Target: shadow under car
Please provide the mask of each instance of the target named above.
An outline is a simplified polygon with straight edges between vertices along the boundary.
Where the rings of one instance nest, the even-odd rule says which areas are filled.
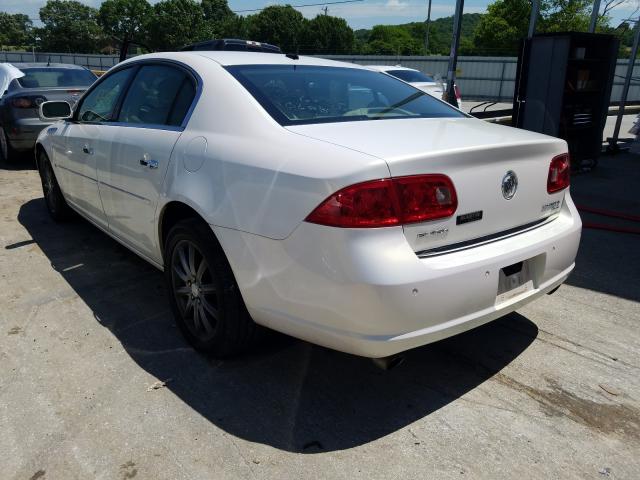
[[[287,451],[309,453],[347,449],[373,441],[409,425],[454,401],[504,368],[533,342],[538,332],[537,327],[522,315],[515,313],[458,336],[407,352],[405,364],[391,371],[381,371],[367,359],[330,350],[281,335],[274,335],[250,355],[222,361],[206,357],[189,348],[176,327],[167,302],[162,274],[85,221],[77,219],[63,225],[55,224],[48,215],[42,198],[29,201],[20,208],[18,219],[57,270],[94,313],[95,320],[110,331],[139,366],[160,380],[172,379],[165,386],[207,420],[232,435]]]

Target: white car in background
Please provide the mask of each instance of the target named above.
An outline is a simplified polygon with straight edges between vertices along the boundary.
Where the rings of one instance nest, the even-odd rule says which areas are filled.
[[[41,132],[35,149],[47,208],[55,220],[62,220],[72,209],[165,273],[170,303],[182,331],[195,348],[221,356],[238,352],[250,346],[260,325],[334,349],[369,357],[385,357],[468,330],[504,315],[557,288],[573,270],[582,224],[569,192],[569,161],[564,140],[476,120],[406,83],[359,66],[316,58],[268,53],[188,51],[137,56],[112,68],[71,108],[63,101],[42,103],[41,117],[61,119]]]
[[[418,70],[400,66],[374,65],[368,65],[367,68],[387,74],[406,82],[435,97],[446,101],[446,82],[434,76],[426,74]],[[455,83],[454,86],[457,104],[457,108],[462,109],[462,101],[460,89]]]

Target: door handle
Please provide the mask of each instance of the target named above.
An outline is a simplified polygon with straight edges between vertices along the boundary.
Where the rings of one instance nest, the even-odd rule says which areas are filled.
[[[85,154],[92,155],[94,151],[93,152],[93,148],[91,148],[87,145],[85,144],[82,148],[82,150]]]
[[[144,166],[148,166],[151,169],[157,169],[159,165],[157,160],[150,159],[145,155],[144,157],[139,160],[140,165]]]

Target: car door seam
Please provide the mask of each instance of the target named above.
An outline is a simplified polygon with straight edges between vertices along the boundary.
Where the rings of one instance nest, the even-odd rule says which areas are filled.
[[[110,188],[132,196],[149,204],[151,203],[151,200],[145,197],[136,194],[121,188],[115,186],[110,184],[103,181],[98,181],[99,185],[103,185]]]
[[[98,223],[82,209],[75,204],[71,202],[69,204],[76,212],[90,223],[116,241],[153,266],[163,272],[165,266],[157,262],[149,256],[143,253],[137,248],[129,243],[126,242],[111,231]]]
[[[69,172],[85,178],[97,183],[98,183],[97,179],[91,177],[81,173],[69,168],[64,166],[59,163],[55,163],[56,166]]]

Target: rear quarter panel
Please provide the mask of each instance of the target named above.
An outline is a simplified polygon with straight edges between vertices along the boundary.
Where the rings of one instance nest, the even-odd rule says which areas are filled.
[[[276,239],[286,238],[310,212],[333,192],[347,185],[368,179],[389,177],[389,171],[386,162],[376,157],[291,132],[276,123],[247,91],[222,67],[208,59],[203,58],[201,66],[193,65],[203,77],[202,94],[187,127],[175,147],[169,167],[159,211],[171,200],[181,201],[194,208],[209,224],[238,230]]]

